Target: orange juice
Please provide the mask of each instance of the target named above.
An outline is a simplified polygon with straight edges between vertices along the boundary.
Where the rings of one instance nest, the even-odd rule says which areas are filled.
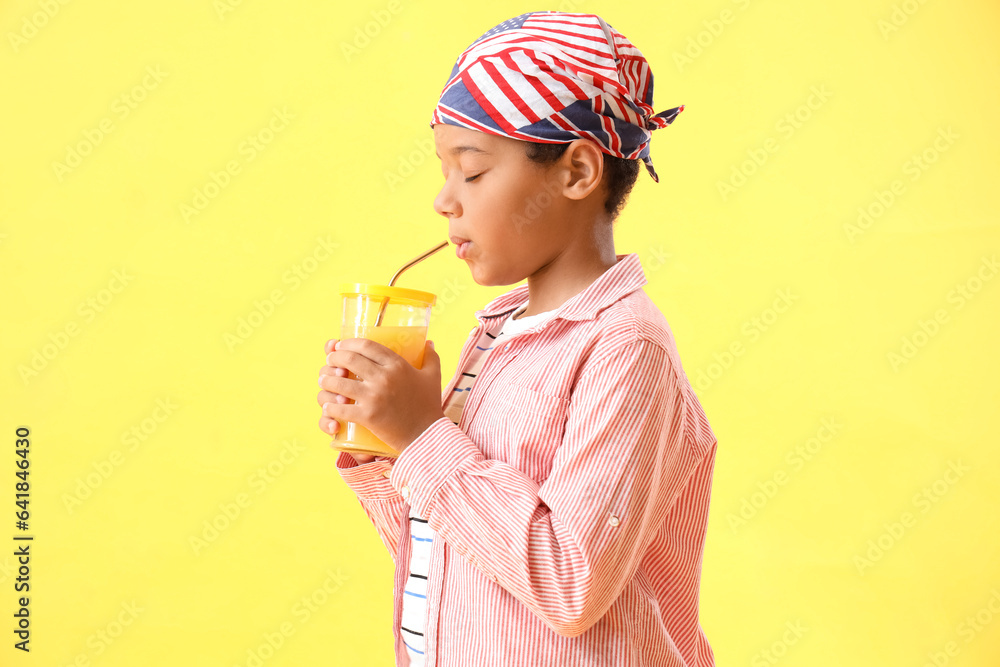
[[[428,326],[372,326],[350,327],[345,326],[342,331],[342,339],[353,338],[365,338],[379,343],[394,351],[416,368],[422,368],[426,337]],[[340,424],[340,429],[334,438],[335,448],[354,453],[390,456],[398,456],[398,451],[381,441],[368,429],[351,421]],[[349,379],[358,379],[355,374],[349,372]]]
[[[342,311],[340,339],[365,338],[381,344],[398,354],[416,368],[422,368],[424,348],[432,309],[437,297],[432,293],[386,285],[354,283],[341,285],[339,289]],[[371,455],[398,456],[399,452],[380,440],[364,426],[350,422],[341,422],[332,444],[333,449]],[[359,379],[352,373],[348,374],[349,379]]]

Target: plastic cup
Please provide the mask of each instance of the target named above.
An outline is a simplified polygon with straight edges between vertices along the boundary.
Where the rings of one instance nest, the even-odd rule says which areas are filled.
[[[400,355],[416,368],[422,368],[425,345],[432,307],[436,300],[436,295],[426,292],[382,285],[354,283],[341,285],[339,291],[342,302],[341,340],[352,338],[364,338],[380,343]],[[342,423],[333,439],[332,448],[353,453],[397,457],[399,452],[380,440],[364,426],[351,422]],[[381,307],[385,304],[380,324],[375,326]],[[349,379],[358,379],[354,373],[348,372]]]

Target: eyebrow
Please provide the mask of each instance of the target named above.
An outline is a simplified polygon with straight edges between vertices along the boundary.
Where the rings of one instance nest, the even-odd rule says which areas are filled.
[[[473,152],[486,155],[490,153],[476,146],[466,145],[462,145],[451,148],[450,153],[453,155],[459,155],[466,152]],[[435,154],[440,160],[440,156],[436,150]]]

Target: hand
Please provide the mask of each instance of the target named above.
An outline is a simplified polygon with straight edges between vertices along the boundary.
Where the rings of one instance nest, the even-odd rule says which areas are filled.
[[[432,424],[445,416],[441,406],[441,378],[440,359],[429,340],[425,343],[423,367],[418,370],[397,353],[382,344],[366,339],[353,338],[336,342],[333,351],[327,355],[327,365],[321,369],[320,386],[337,398],[324,406],[324,416],[340,421],[351,421],[368,428],[374,435],[400,453]],[[358,379],[345,378],[345,369]],[[347,404],[346,400],[354,400],[354,404]]]
[[[334,435],[340,431],[340,423],[324,414],[319,421],[319,427],[325,434]],[[317,401],[321,407],[325,404],[331,402],[346,402],[348,399],[342,396],[322,389],[317,396]],[[375,458],[373,455],[349,452],[359,465],[373,461]],[[347,369],[327,367],[331,373],[340,377],[347,377],[348,373]],[[330,339],[325,346],[325,353],[328,354],[333,351],[335,344],[340,341],[336,339]],[[321,369],[321,376],[324,370]],[[335,443],[331,443],[331,447]]]

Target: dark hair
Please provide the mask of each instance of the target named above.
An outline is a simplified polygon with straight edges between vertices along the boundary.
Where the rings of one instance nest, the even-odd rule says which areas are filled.
[[[603,173],[603,181],[607,184],[608,192],[604,205],[605,209],[614,221],[626,204],[627,198],[637,179],[640,167],[639,159],[627,159],[614,156],[602,152],[604,160]],[[547,143],[527,142],[526,155],[533,162],[544,165],[551,164],[561,157],[570,143]]]

